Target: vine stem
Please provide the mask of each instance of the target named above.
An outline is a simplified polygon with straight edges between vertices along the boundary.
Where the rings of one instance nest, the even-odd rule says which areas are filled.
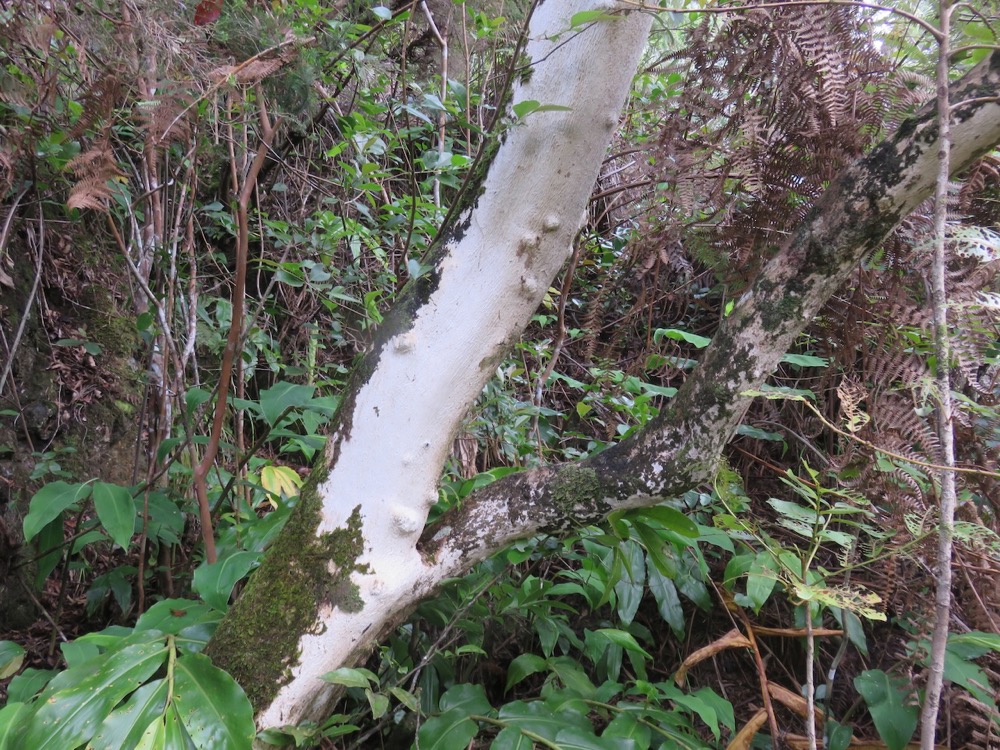
[[[934,750],[936,727],[943,682],[944,668],[950,621],[954,519],[957,504],[954,441],[950,373],[950,345],[948,325],[948,302],[945,267],[947,206],[951,140],[948,72],[951,0],[939,0],[940,30],[937,69],[937,98],[939,131],[938,175],[935,190],[934,226],[935,236],[932,275],[932,297],[937,367],[936,379],[938,394],[938,434],[942,449],[943,468],[940,472],[940,497],[934,631],[932,638],[928,676],[921,716],[921,750]]]

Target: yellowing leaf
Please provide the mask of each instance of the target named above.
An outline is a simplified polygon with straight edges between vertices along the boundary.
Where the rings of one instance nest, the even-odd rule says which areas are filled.
[[[261,484],[268,493],[279,499],[296,497],[299,493],[299,488],[303,485],[303,480],[294,469],[286,466],[266,466],[261,471]]]

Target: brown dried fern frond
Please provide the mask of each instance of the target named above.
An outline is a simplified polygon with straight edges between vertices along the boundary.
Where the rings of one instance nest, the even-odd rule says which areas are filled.
[[[71,187],[67,202],[68,208],[89,209],[107,211],[113,190],[112,184],[125,176],[115,160],[109,141],[103,140],[75,157],[67,163],[66,169],[74,174],[78,180]]]

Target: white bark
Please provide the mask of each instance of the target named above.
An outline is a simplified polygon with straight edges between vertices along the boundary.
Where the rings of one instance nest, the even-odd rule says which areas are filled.
[[[437,584],[416,547],[430,507],[437,501],[439,474],[461,419],[487,382],[514,337],[524,328],[569,253],[609,141],[616,128],[649,28],[650,16],[633,13],[570,32],[570,18],[578,11],[614,7],[603,0],[546,0],[533,14],[526,53],[532,62],[529,78],[515,88],[513,102],[533,100],[571,110],[535,112],[509,130],[486,176],[481,200],[458,223],[425,282],[431,292],[401,329],[370,355],[376,363],[329,441],[330,474],[319,490],[324,501],[319,533],[342,529],[356,507],[361,512],[365,573],[352,576],[364,605],[355,613],[325,605],[312,633],[302,635],[299,660],[275,699],[258,715],[259,726],[278,726],[321,717],[331,692],[319,676],[345,663],[358,647],[362,632],[376,631]],[[400,320],[386,320],[386,326],[399,327]]]

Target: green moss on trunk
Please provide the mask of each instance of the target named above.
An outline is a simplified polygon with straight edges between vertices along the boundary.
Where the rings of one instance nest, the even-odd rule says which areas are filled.
[[[322,504],[317,488],[327,473],[315,470],[287,524],[243,593],[230,610],[206,648],[206,652],[218,666],[230,673],[245,690],[257,713],[272,701],[281,686],[289,681],[292,667],[299,661],[299,640],[305,633],[316,632],[319,607],[324,604],[355,612],[363,605],[349,575],[363,568],[356,562],[363,550],[360,512],[356,507],[344,527],[328,533],[317,534]]]

